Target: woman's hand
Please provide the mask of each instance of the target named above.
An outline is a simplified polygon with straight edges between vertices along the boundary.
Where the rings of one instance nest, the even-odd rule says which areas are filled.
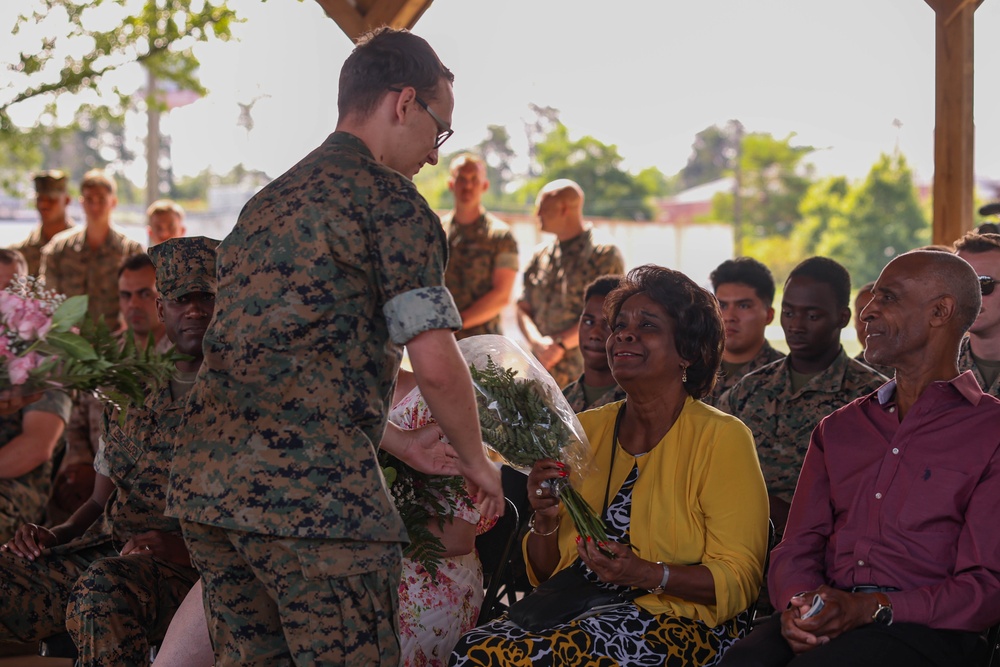
[[[567,478],[569,473],[564,463],[551,459],[542,459],[536,461],[528,476],[527,485],[529,503],[536,515],[553,518],[558,515],[559,500],[552,490],[551,485],[555,480]]]
[[[141,556],[154,556],[162,560],[189,567],[191,566],[190,557],[185,543],[179,534],[153,530],[135,536],[126,542],[121,551],[122,556],[136,555]]]
[[[638,588],[649,588],[649,576],[650,564],[662,572],[662,567],[638,557],[627,545],[612,541],[602,544],[601,548],[615,556],[610,557],[601,552],[596,543],[585,538],[577,537],[578,553],[581,559],[603,582]]]
[[[49,548],[58,544],[58,538],[50,529],[34,524],[26,524],[19,526],[11,540],[0,546],[0,550],[9,552],[31,561],[47,552]]]

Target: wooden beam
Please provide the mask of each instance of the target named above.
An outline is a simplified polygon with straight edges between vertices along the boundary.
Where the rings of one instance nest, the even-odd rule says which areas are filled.
[[[353,42],[366,32],[384,25],[399,29],[413,27],[432,2],[432,0],[316,0],[323,8],[327,15],[335,21]]]
[[[933,189],[933,244],[949,245],[973,227],[974,161],[973,85],[974,81],[974,13],[984,0],[925,0],[934,9],[936,17],[936,53],[935,100],[936,120],[934,136],[935,167]]]

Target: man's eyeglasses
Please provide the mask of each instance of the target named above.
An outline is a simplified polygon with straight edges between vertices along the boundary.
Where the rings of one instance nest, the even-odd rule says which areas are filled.
[[[982,295],[985,296],[992,294],[996,286],[996,279],[989,276],[978,276]]]
[[[420,96],[416,94],[415,100],[431,117],[435,122],[439,130],[434,147],[435,150],[440,147],[454,132],[448,125],[441,120],[438,116]],[[388,89],[389,91],[401,93],[403,89],[391,85]]]

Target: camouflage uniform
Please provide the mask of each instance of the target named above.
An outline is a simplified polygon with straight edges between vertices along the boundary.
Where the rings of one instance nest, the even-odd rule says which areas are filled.
[[[814,428],[822,418],[857,398],[871,393],[885,382],[885,378],[866,366],[852,359],[841,349],[840,354],[828,368],[813,378],[797,392],[792,393],[790,371],[787,357],[765,366],[747,375],[720,398],[719,409],[740,418],[753,432],[769,494],[791,502],[800,469]]]
[[[316,150],[262,190],[244,208],[235,227],[219,248],[219,291],[214,319],[204,339],[205,360],[188,405],[171,476],[168,511],[181,518],[192,557],[202,575],[218,664],[270,664],[291,654],[298,663],[336,661],[346,653],[359,664],[395,664],[399,656],[395,614],[405,528],[390,498],[375,455],[384,430],[403,344],[426,330],[460,328],[460,316],[443,282],[447,240],[439,221],[409,179],[377,162],[363,142],[348,133],[335,132]]]
[[[68,628],[78,648],[81,665],[139,665],[149,661],[149,641],[161,639],[173,614],[197,577],[196,570],[147,555],[119,556],[119,549],[133,536],[151,530],[180,534],[179,522],[164,515],[167,474],[173,451],[173,436],[181,426],[183,395],[175,398],[169,385],[129,411],[123,428],[114,423],[106,436],[106,456],[115,488],[105,508],[105,513],[81,537],[59,546],[34,562],[0,551],[0,598],[9,602],[0,608],[0,641],[34,641]]]
[[[606,392],[591,405],[586,405],[586,398],[583,383],[583,375],[562,389],[562,393],[569,403],[573,411],[577,413],[590,409],[597,408],[615,402],[626,399],[626,395],[625,391],[616,385],[611,389]]]
[[[978,368],[972,355],[970,338],[966,335],[961,345],[958,363],[960,372],[971,370],[980,386],[984,392],[994,396],[1000,398],[1000,376],[995,380],[991,386],[987,387],[982,371]]]
[[[118,270],[122,260],[129,256],[143,252],[143,247],[120,232],[112,225],[104,245],[96,251],[89,248],[86,241],[86,225],[58,233],[43,249],[40,275],[44,277],[48,288],[68,296],[89,295],[88,312],[95,319],[102,315],[111,331],[119,328]]]
[[[738,373],[734,373],[730,375],[724,375],[721,369],[711,393],[703,398],[703,402],[716,407],[720,405],[719,400],[723,394],[745,376],[759,368],[785,357],[785,354],[773,348],[766,340],[763,346],[754,357],[741,368]]]
[[[0,543],[5,543],[12,537],[18,526],[27,523],[39,523],[44,520],[45,508],[49,497],[52,468],[51,460],[46,462],[16,478],[0,478]],[[0,417],[0,447],[6,446],[10,441],[21,434],[24,415],[29,412],[45,412],[57,415],[65,422],[69,420],[70,404],[69,397],[63,392],[54,390],[45,393],[42,399],[13,414]]]
[[[554,241],[544,246],[535,253],[524,273],[524,291],[520,301],[526,304],[539,331],[544,336],[551,336],[570,328],[578,321],[584,306],[584,294],[587,285],[599,276],[624,273],[624,260],[621,252],[614,244],[596,244],[592,228],[588,228],[581,234],[567,241]],[[583,373],[583,359],[579,349],[574,348],[550,371],[559,386],[563,387]]]
[[[32,276],[38,276],[40,273],[42,249],[48,242],[42,234],[42,228],[40,224],[32,230],[26,239],[16,244],[11,245],[10,248],[19,251],[24,257],[27,263],[28,269],[28,274]],[[67,219],[68,224],[67,229],[73,228],[73,223]]]
[[[448,213],[441,221],[447,231],[449,251],[448,263],[444,283],[451,293],[460,312],[469,307],[493,288],[493,272],[497,269],[518,270],[518,251],[517,244],[507,224],[489,213],[484,213],[477,221],[467,224],[453,223],[453,213]],[[478,326],[458,331],[455,336],[460,339],[479,334],[502,334],[500,323],[501,318],[499,314],[491,320]]]

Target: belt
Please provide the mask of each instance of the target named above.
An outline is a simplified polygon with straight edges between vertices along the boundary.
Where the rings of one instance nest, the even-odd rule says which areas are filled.
[[[885,593],[892,592],[897,592],[901,590],[894,587],[890,587],[871,585],[862,585],[860,586],[855,586],[849,589],[851,593],[874,593],[881,592]]]

